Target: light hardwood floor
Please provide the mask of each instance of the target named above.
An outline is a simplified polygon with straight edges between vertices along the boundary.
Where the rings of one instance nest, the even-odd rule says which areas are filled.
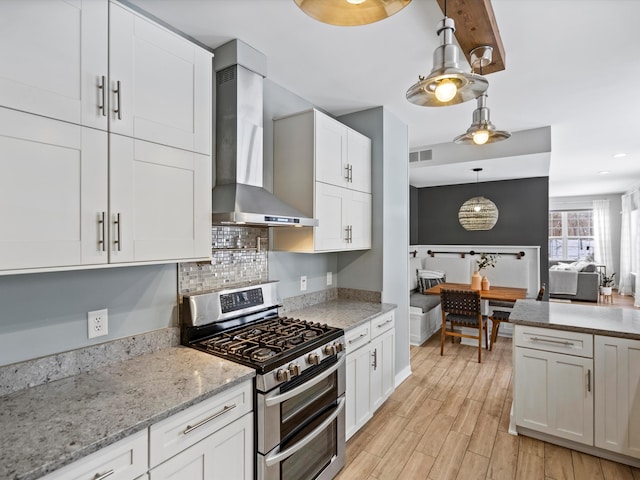
[[[461,479],[524,480],[532,479],[549,480],[640,480],[640,470],[522,436],[513,436],[507,433],[512,396],[512,352],[510,339],[500,337],[491,353],[483,349],[482,364],[477,364],[477,348],[446,342],[444,356],[440,356],[440,335],[436,335],[419,347],[411,347],[412,375],[402,383],[371,419],[347,444],[346,465],[337,478],[341,480],[425,479],[436,480]]]

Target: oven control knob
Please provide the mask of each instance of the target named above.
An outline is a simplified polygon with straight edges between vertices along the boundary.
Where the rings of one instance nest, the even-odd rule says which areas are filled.
[[[323,350],[325,354],[329,356],[334,355],[337,353],[337,349],[335,345],[326,345]]]
[[[320,356],[316,353],[312,353],[308,356],[307,360],[309,364],[314,365],[319,365],[320,363]]]
[[[300,365],[296,363],[293,363],[288,366],[289,371],[291,376],[297,376],[301,374],[301,369]]]
[[[276,373],[276,377],[278,381],[289,381],[291,377],[290,371],[285,369],[279,369]]]
[[[341,342],[336,342],[335,344],[335,348],[337,352],[341,352],[344,351],[345,348],[343,343]]]

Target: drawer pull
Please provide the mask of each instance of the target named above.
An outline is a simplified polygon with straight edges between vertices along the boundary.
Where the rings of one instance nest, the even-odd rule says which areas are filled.
[[[531,341],[543,342],[557,344],[568,346],[573,346],[576,345],[572,342],[571,342],[564,340],[564,341],[548,339],[536,337],[531,337]]]
[[[377,325],[377,328],[381,328],[390,323],[393,322],[393,319],[388,319],[388,320],[382,323]]]
[[[110,476],[116,472],[112,469],[103,474],[100,474],[98,473],[95,475],[93,480],[102,480]]]
[[[367,336],[367,333],[363,333],[354,339],[351,339],[347,342],[350,344],[354,343],[358,341],[362,338]]]
[[[235,403],[231,405],[225,405],[223,409],[220,411],[207,418],[192,426],[188,425],[187,426],[183,433],[185,435],[191,432],[213,420],[233,409],[237,406]]]
[[[587,392],[591,393],[591,372],[589,368],[587,371]]]
[[[373,359],[373,360],[372,366],[375,372],[377,369],[377,349],[374,349],[374,351],[372,355]]]
[[[102,116],[107,116],[106,105],[106,80],[105,76],[101,76],[101,82],[98,88],[100,90],[101,102],[98,106],[98,109],[102,112]]]

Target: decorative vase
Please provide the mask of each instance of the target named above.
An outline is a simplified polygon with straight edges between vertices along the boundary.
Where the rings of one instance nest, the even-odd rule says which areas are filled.
[[[482,280],[482,279],[478,271],[475,271],[472,276],[470,289],[473,290],[481,290],[482,284],[481,286]]]
[[[485,291],[489,290],[490,288],[490,282],[486,276],[484,276],[483,275],[481,284],[482,286],[482,290]]]

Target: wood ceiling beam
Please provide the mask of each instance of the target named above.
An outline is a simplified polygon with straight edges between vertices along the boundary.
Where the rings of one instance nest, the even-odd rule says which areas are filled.
[[[505,53],[492,6],[490,0],[436,0],[444,14],[445,5],[446,1],[447,16],[454,20],[456,29],[454,34],[463,53],[471,65],[470,56],[470,51],[479,46],[488,45],[493,47],[493,60],[490,65],[483,67],[482,74],[487,74],[505,70]]]

